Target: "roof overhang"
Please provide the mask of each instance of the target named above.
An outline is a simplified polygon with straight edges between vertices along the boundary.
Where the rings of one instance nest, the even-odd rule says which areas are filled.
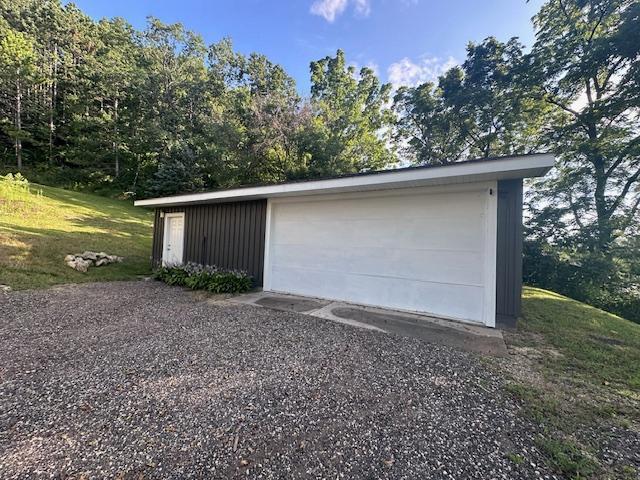
[[[503,157],[487,160],[478,160],[454,163],[448,165],[410,168],[377,172],[334,178],[293,182],[272,185],[245,187],[148,199],[135,201],[134,206],[155,207],[180,206],[184,205],[227,202],[290,196],[315,195],[335,193],[393,189],[478,182],[482,181],[512,179],[543,176],[555,165],[555,157],[550,154],[532,154],[523,156]]]

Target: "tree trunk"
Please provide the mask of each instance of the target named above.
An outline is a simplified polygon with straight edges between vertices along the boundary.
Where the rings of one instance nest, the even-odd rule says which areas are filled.
[[[598,230],[597,246],[598,250],[603,252],[607,251],[612,241],[612,231],[610,214],[606,199],[606,186],[607,180],[603,159],[599,156],[593,160],[596,182],[594,196],[594,200],[596,209]]]
[[[22,169],[22,145],[21,141],[22,129],[22,121],[21,117],[22,111],[22,96],[21,85],[18,71],[18,75],[16,79],[16,100],[15,123],[16,132],[15,139],[15,151],[17,167],[18,171]]]
[[[53,150],[55,126],[54,117],[54,113],[57,100],[57,54],[58,48],[55,44],[53,55],[52,78],[50,89],[49,119],[49,131],[48,160],[50,164],[53,164]]]
[[[114,137],[113,146],[115,161],[115,177],[118,177],[120,172],[119,155],[118,132],[118,112],[119,102],[116,96],[114,103]]]

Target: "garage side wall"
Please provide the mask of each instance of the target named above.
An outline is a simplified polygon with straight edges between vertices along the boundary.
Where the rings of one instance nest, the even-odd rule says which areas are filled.
[[[521,312],[523,225],[522,227],[523,198],[522,179],[504,180],[498,182],[497,233],[496,286],[496,326],[503,328],[515,328],[517,319]]]
[[[156,209],[155,214],[152,250],[152,263],[154,267],[160,265],[162,261],[164,221],[160,213],[185,212],[184,237],[184,262],[191,262],[247,271],[254,279],[256,285],[262,285],[263,279],[266,214],[266,200],[252,201],[199,205],[180,207],[166,207]]]

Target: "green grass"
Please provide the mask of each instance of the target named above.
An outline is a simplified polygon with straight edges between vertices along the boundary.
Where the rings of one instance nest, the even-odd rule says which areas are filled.
[[[640,392],[640,325],[617,316],[549,291],[533,288],[525,288],[523,296],[523,320],[519,326],[525,331],[542,334],[547,342],[563,355],[556,358],[546,357],[546,367],[563,374],[569,373],[574,377],[613,388],[624,394],[634,396]]]
[[[88,194],[32,184],[27,188],[0,178],[0,284],[8,285],[15,289],[42,288],[57,284],[129,279],[150,273],[150,261],[152,226],[152,213],[146,210],[133,207],[131,203]],[[72,253],[80,253],[86,250],[100,251],[125,257],[123,263],[91,268],[87,273],[79,273],[64,264],[64,255]]]
[[[522,403],[526,415],[539,425],[541,433],[536,443],[546,457],[548,465],[564,478],[579,479],[637,478],[636,469],[631,465],[607,463],[599,457],[601,446],[607,442],[606,436],[611,427],[633,430],[640,428],[640,325],[555,293],[535,288],[525,288],[523,294],[523,317],[519,323],[518,332],[507,335],[506,339],[516,353],[520,347],[530,360],[522,364],[512,361],[506,364],[506,373],[514,380],[507,385],[507,390]],[[533,351],[538,353],[532,358],[527,356]]]

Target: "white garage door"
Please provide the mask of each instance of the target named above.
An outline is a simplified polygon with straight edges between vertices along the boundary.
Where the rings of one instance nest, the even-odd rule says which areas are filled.
[[[412,190],[407,195],[396,192],[350,194],[337,197],[272,200],[265,289],[270,290],[404,310],[430,313],[440,316],[483,323],[493,325],[495,303],[495,256],[490,254],[495,248],[495,239],[491,233],[491,212],[490,205],[494,205],[487,187],[463,192]]]

